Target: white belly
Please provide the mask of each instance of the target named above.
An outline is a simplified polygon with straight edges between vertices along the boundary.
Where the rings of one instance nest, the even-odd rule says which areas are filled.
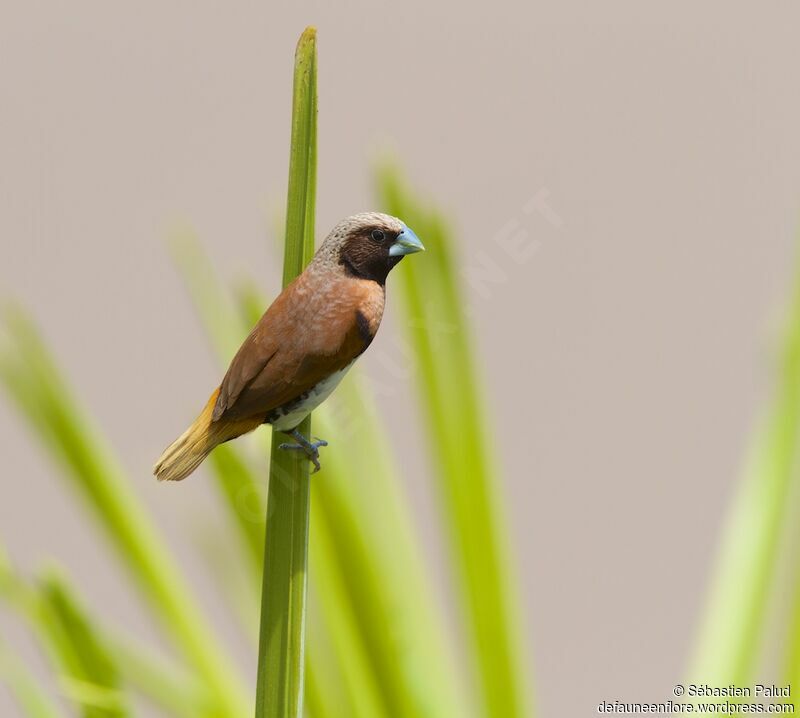
[[[320,382],[308,391],[307,395],[297,402],[290,405],[284,409],[278,409],[279,416],[270,422],[274,428],[280,431],[290,430],[294,428],[309,414],[324,401],[326,400],[338,385],[353,363],[352,363]]]

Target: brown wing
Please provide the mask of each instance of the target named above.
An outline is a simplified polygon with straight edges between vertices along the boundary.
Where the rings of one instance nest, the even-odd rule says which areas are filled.
[[[213,420],[262,416],[300,396],[331,374],[347,366],[366,348],[368,342],[358,318],[366,301],[368,307],[373,289],[347,279],[314,276],[304,273],[276,299],[237,352],[223,380],[213,414]]]

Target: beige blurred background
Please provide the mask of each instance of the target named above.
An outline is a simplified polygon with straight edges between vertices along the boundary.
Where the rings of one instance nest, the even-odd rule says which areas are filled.
[[[505,480],[540,716],[590,716],[600,700],[664,700],[687,664],[720,529],[754,418],[768,395],[771,334],[790,283],[800,207],[800,111],[796,4],[691,2],[377,3],[2,3],[0,17],[0,292],[32,309],[86,403],[116,446],[241,662],[252,673],[251,652],[230,621],[192,542],[210,522],[224,532],[210,483],[203,474],[170,491],[150,477],[151,462],[190,418],[220,375],[166,250],[174,227],[194,227],[224,277],[255,276],[270,293],[278,286],[271,228],[283,205],[287,158],[291,63],[295,39],[307,23],[319,27],[320,77],[319,233],[349,213],[373,207],[368,167],[382,149],[392,148],[414,182],[454,217],[462,260],[474,275],[490,256],[501,267],[492,280],[468,284]],[[52,555],[67,565],[102,618],[154,635],[90,522],[74,504],[4,401],[0,405],[3,464],[0,534],[16,561],[33,568]],[[394,377],[382,359],[396,346],[390,279],[388,321],[363,365],[367,375],[399,385],[396,395],[379,399],[387,422],[397,431],[412,499],[435,565],[444,570],[420,435],[410,401],[412,375]],[[494,240],[510,227],[523,230],[538,249],[522,261],[514,261]],[[1,614],[0,630],[35,660],[35,653],[12,617]],[[547,213],[523,211],[532,197],[546,198]],[[16,714],[0,688],[0,716]]]

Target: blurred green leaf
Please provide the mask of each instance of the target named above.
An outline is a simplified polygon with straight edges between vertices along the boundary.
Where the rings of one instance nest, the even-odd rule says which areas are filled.
[[[266,514],[264,494],[256,480],[254,471],[243,457],[242,452],[235,450],[232,446],[220,445],[214,450],[209,458],[216,479],[226,498],[226,503],[235,519],[234,524],[239,529],[242,541],[245,546],[247,560],[252,562],[255,568],[263,559],[264,535],[265,522],[263,518]]]
[[[79,700],[71,693],[66,694],[82,706],[82,715],[88,718],[123,718],[129,715],[118,672],[112,658],[91,622],[60,576],[52,570],[45,574],[37,585],[32,585],[17,575],[7,558],[0,559],[0,598],[25,616],[35,630],[58,673],[62,687],[76,682],[85,687],[91,686],[95,696],[89,704]],[[96,700],[97,695],[103,697],[100,703]]]
[[[315,582],[324,587],[324,597],[318,604],[333,646],[342,678],[342,688],[346,696],[343,704],[348,706],[346,715],[355,718],[380,718],[391,713],[384,710],[377,683],[377,679],[360,638],[356,618],[356,609],[351,602],[344,586],[336,557],[331,551],[333,544],[330,536],[331,530],[319,501],[314,501],[311,510],[311,532],[317,537],[311,557],[311,566]]]
[[[170,243],[173,258],[189,293],[195,310],[200,318],[209,340],[211,349],[225,361],[229,361],[235,354],[246,335],[236,306],[227,293],[226,288],[221,285],[209,258],[203,251],[194,232],[184,228],[180,233],[174,234]]]
[[[83,708],[82,714],[88,718],[104,716],[126,716],[130,714],[124,709],[122,697],[118,691],[67,676],[62,676],[59,682],[63,694],[72,701]]]
[[[510,568],[505,517],[501,509],[500,488],[496,478],[499,462],[492,455],[485,408],[480,396],[472,342],[465,314],[465,299],[458,284],[458,267],[445,221],[410,195],[392,167],[386,166],[376,175],[380,201],[385,211],[403,219],[421,237],[428,250],[424,257],[405,263],[395,271],[402,286],[406,330],[415,365],[421,415],[424,417],[441,493],[442,514],[450,530],[450,544],[460,586],[460,595],[471,641],[485,714],[513,718],[529,715],[528,693],[529,677],[525,674],[521,653],[516,587]]]
[[[8,685],[16,702],[26,718],[58,718],[62,715],[58,708],[24,665],[0,639],[0,679]]]
[[[61,683],[68,697],[82,706],[84,718],[123,718],[129,714],[118,670],[108,651],[75,598],[69,591],[58,574],[51,570],[42,577],[40,589],[44,619],[49,627],[51,644],[55,649],[61,670]]]
[[[769,616],[769,602],[773,591],[782,533],[791,517],[788,500],[797,490],[798,429],[800,425],[800,268],[799,266],[780,353],[777,379],[772,402],[757,431],[744,474],[727,520],[694,659],[688,675],[692,680],[713,685],[751,685]]]
[[[146,698],[150,704],[164,711],[175,718],[226,718],[205,686],[198,682],[196,678],[170,660],[133,641],[128,637],[112,634],[107,637],[107,645],[126,684]]]
[[[266,490],[242,448],[249,442],[257,444],[265,456],[269,456],[271,443],[269,431],[257,431],[254,437],[248,436],[242,437],[233,444],[224,444],[216,447],[209,457],[209,464],[216,483],[220,489],[232,523],[238,532],[250,563],[260,586],[260,573],[263,567],[264,534],[266,510]],[[176,265],[188,291],[218,361],[223,367],[228,364],[249,332],[263,312],[263,308],[251,319],[245,319],[217,277],[207,255],[203,251],[195,236],[185,231],[179,241],[173,242]],[[266,473],[267,462],[265,458],[261,463]]]
[[[408,507],[393,461],[393,448],[387,440],[375,408],[354,370],[341,384],[334,397],[314,414],[324,434],[336,439],[335,449],[326,454],[326,464],[312,487],[313,505],[324,512],[339,566],[371,665],[381,688],[389,715],[434,717],[467,716],[473,714],[457,676],[455,655],[447,640],[442,607],[436,604]],[[317,550],[312,531],[312,555]]]
[[[233,716],[246,714],[248,701],[222,650],[211,633],[165,544],[106,444],[82,412],[30,320],[19,310],[11,309],[6,314],[5,328],[11,344],[0,353],[0,381],[34,429],[37,436],[87,500],[123,563],[130,571],[153,611],[200,675],[222,710]]]
[[[133,642],[127,637],[102,630],[81,610],[81,620],[89,625],[87,629],[93,637],[88,648],[91,656],[98,641],[102,641],[102,650],[126,683],[138,691],[155,705],[169,710],[171,714],[185,718],[215,718],[219,715],[207,690],[170,661]],[[17,573],[0,547],[0,599],[26,619],[54,665],[63,667],[66,657],[70,662],[87,650],[87,645],[72,645],[76,641],[83,641],[83,632],[65,630],[64,623],[48,604],[44,589],[46,582],[30,583]],[[63,576],[57,574],[59,591],[65,595],[67,604],[78,605],[74,590]]]

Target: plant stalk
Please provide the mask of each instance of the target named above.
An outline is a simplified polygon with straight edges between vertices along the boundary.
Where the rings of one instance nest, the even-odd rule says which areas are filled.
[[[303,455],[278,449],[280,438],[274,436],[271,453],[265,544],[255,718],[299,718],[302,714],[305,625],[308,555],[309,501],[309,463]],[[283,280],[284,288],[299,274],[313,255],[316,172],[316,30],[310,26],[303,33],[298,43],[295,59],[292,124]],[[306,436],[310,436],[310,416],[297,427]]]

